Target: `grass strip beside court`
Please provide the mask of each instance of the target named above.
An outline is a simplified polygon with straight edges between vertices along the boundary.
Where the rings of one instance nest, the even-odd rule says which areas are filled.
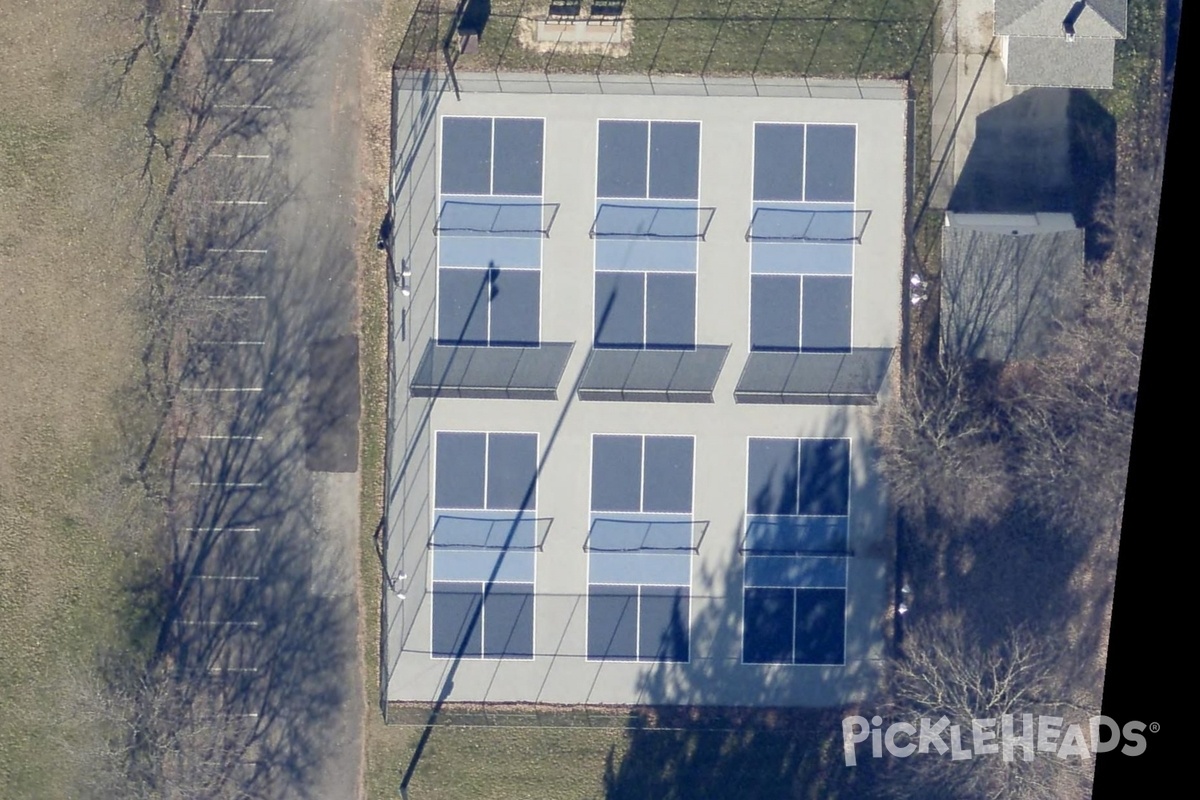
[[[631,20],[631,39],[624,51],[613,48],[607,53],[582,53],[568,45],[545,41],[534,48],[536,19],[544,18],[545,0],[492,0],[477,53],[460,57],[459,70],[505,71],[594,72],[637,74],[804,76],[823,78],[898,78],[918,68],[918,59],[927,53],[935,0],[723,0],[627,0],[623,15]]]

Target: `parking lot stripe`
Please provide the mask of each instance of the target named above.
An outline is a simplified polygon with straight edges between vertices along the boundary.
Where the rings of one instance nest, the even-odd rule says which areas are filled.
[[[197,343],[206,346],[253,346],[260,347],[266,344],[264,341],[256,340],[204,340]]]
[[[180,388],[184,391],[195,392],[230,393],[262,393],[263,387],[191,387],[185,386]]]
[[[181,4],[181,9],[195,14],[206,15],[227,15],[250,14],[259,14],[274,13],[274,8],[233,9],[224,10],[216,9],[197,9],[193,6],[188,4]]]
[[[223,482],[201,481],[193,481],[190,485],[201,487],[245,488],[252,488],[262,486],[262,482]]]

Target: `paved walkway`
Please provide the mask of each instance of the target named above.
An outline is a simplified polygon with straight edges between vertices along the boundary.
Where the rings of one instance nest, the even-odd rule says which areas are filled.
[[[338,344],[329,369],[317,368],[314,348],[310,355],[309,392],[320,396],[321,416],[330,415],[320,436],[308,436],[306,467],[311,478],[314,538],[311,591],[346,615],[311,643],[314,648],[328,647],[346,656],[328,676],[330,691],[341,690],[344,700],[319,735],[325,742],[324,758],[315,764],[307,786],[295,788],[291,795],[336,800],[353,800],[362,794],[364,699],[358,640],[360,610],[357,598],[360,478],[358,462],[358,371],[341,362],[357,361],[357,292],[355,197],[361,183],[357,156],[362,135],[362,75],[369,29],[381,11],[381,0],[292,0],[301,18],[329,32],[304,65],[303,87],[311,101],[291,115],[286,164],[298,190],[280,230],[304,255],[291,268],[308,274],[306,285],[316,306],[301,310],[305,328],[327,345]],[[332,374],[345,376],[348,387],[338,387]]]
[[[208,0],[188,7],[194,15],[199,68],[208,70],[212,117],[215,145],[194,182],[204,207],[235,208],[214,220],[203,241],[218,281],[204,298],[220,325],[204,344],[221,375],[183,388],[212,400],[212,431],[199,436],[194,457],[197,517],[189,541],[202,539],[181,619],[187,634],[179,651],[201,675],[218,675],[224,691],[239,704],[228,716],[245,729],[238,782],[248,797],[353,800],[362,794],[364,696],[359,643],[359,403],[356,192],[361,185],[357,157],[362,139],[361,83],[370,27],[380,12],[382,0]],[[217,187],[212,200],[202,190]]]
[[[932,172],[935,183],[929,208],[943,209],[947,207],[956,181],[960,175],[975,137],[975,119],[985,111],[1010,99],[1023,90],[1005,85],[1004,68],[1000,59],[1001,41],[993,36],[993,0],[949,0],[943,4],[941,23],[941,45],[933,60],[933,103]]]

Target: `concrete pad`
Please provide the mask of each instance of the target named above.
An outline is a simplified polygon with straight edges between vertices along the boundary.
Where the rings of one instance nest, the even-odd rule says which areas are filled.
[[[976,118],[983,112],[1016,96],[1023,89],[1006,85],[1006,71],[1001,59],[1001,40],[994,37],[994,0],[958,0],[949,5],[939,21],[942,29],[941,44],[933,59],[933,91],[931,161],[931,179],[933,183],[930,207],[946,209],[976,137]]]
[[[985,54],[960,54],[958,62],[956,94],[963,119],[959,126],[957,146],[966,152],[974,135],[976,117],[988,110],[1010,99],[1020,92],[1020,88],[1006,85],[1004,68],[997,51]]]
[[[933,57],[931,90],[933,94],[931,117],[930,169],[931,187],[930,207],[942,209],[948,206],[956,174],[955,167],[955,138],[958,126],[957,79],[958,57],[952,53],[937,53]],[[921,159],[925,154],[917,153],[916,157]],[[918,192],[921,187],[914,187]]]
[[[959,54],[980,55],[986,53],[991,46],[994,33],[994,0],[957,0],[954,14],[956,30],[956,49]]]
[[[1071,105],[1071,89],[1033,88],[992,106],[969,118],[973,141],[957,179],[950,205],[952,210],[993,213],[1071,212],[1077,189],[1073,175]]]
[[[738,403],[733,390],[750,355],[751,247],[745,234],[754,210],[752,164],[755,122],[857,126],[853,205],[872,212],[861,243],[855,246],[849,332],[855,348],[894,348],[900,329],[900,275],[903,255],[906,100],[901,91],[865,100],[855,86],[842,86],[838,99],[812,98],[804,81],[765,83],[738,96],[713,96],[719,83],[673,78],[654,87],[678,86],[678,91],[645,98],[637,78],[618,96],[587,94],[560,84],[542,94],[465,92],[448,112],[471,116],[545,118],[545,200],[562,204],[551,236],[542,240],[541,335],[545,342],[575,342],[556,400],[489,401],[443,395],[432,402],[410,395],[409,377],[434,329],[440,249],[427,221],[436,207],[437,121],[406,116],[421,98],[399,98],[397,140],[418,143],[397,153],[395,260],[411,267],[407,293],[394,295],[396,318],[386,563],[392,586],[388,599],[384,661],[391,700],[510,701],[560,703],[670,703],[724,705],[838,705],[873,693],[883,644],[889,563],[883,490],[871,460],[872,415],[870,408]],[[596,214],[598,127],[601,119],[695,122],[701,126],[699,204],[717,208],[704,241],[697,243],[695,331],[697,343],[728,349],[709,402],[590,402],[576,393],[595,329],[598,244],[588,236]],[[537,519],[550,523],[543,547],[536,554],[532,659],[445,659],[434,654],[434,568],[439,552],[429,550],[438,432],[538,433]],[[817,641],[823,665],[746,664],[740,628],[745,563],[739,548],[745,526],[748,441],[753,437],[852,439],[847,546],[857,554],[849,563],[844,650]],[[594,434],[695,437],[690,493],[683,484],[670,497],[687,497],[697,532],[694,550],[668,554],[687,570],[672,580],[689,581],[689,603],[679,611],[690,628],[686,663],[590,661],[588,597],[599,561],[581,547],[589,523]],[[664,581],[661,569],[636,574],[651,553],[636,553],[636,563],[613,568],[613,578],[650,585]],[[488,605],[484,600],[479,626],[486,650]],[[631,488],[615,504],[633,507]],[[792,98],[780,103],[766,93]]]
[[[316,595],[328,597],[349,596],[355,591],[353,569],[358,550],[357,541],[360,517],[359,504],[359,475],[355,472],[340,473],[321,473],[313,475],[312,501],[315,529],[313,538],[311,591]]]
[[[360,413],[359,382],[359,350],[357,336],[349,335],[316,342],[309,347],[308,390],[305,400],[303,417],[306,461],[308,469],[319,472],[353,472],[357,470],[358,452],[358,425]]]

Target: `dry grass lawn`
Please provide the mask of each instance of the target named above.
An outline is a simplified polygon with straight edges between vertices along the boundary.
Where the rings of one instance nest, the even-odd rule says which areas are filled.
[[[103,80],[109,58],[133,42],[138,5],[128,0],[9,1],[0,8],[0,305],[0,797],[60,797],[68,795],[69,705],[62,684],[67,674],[87,668],[99,643],[112,641],[121,613],[120,575],[124,561],[114,532],[128,520],[136,493],[121,489],[115,477],[120,456],[122,414],[116,395],[134,377],[140,351],[133,303],[141,265],[137,215],[142,120],[147,107],[143,70],[136,69],[121,101],[114,101]]]

